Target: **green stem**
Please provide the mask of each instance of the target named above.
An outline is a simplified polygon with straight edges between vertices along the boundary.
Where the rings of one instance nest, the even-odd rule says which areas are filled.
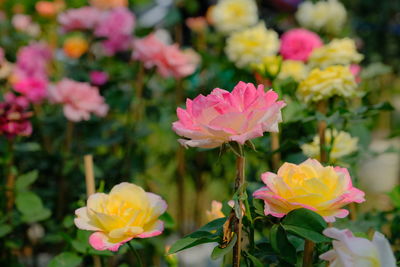
[[[135,256],[137,260],[138,265],[139,267],[143,267],[143,263],[142,262],[139,254],[135,248],[134,248],[130,242],[127,242],[128,245],[130,249],[133,253]]]

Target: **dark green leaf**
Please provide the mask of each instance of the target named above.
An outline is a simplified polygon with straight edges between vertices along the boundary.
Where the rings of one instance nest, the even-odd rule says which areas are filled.
[[[213,251],[211,255],[211,259],[216,260],[222,257],[228,253],[232,250],[237,241],[237,236],[238,235],[234,234],[230,242],[225,248],[220,248],[222,247],[216,246],[213,250]]]
[[[12,227],[10,225],[4,224],[2,225],[0,225],[0,238],[5,236],[11,232],[12,231]]]
[[[29,172],[18,177],[16,181],[15,187],[17,191],[24,191],[37,179],[38,175],[38,171],[36,170]]]
[[[270,232],[270,240],[272,248],[279,254],[279,257],[288,262],[292,264],[296,264],[296,251],[292,244],[288,241],[287,234],[283,227],[279,225],[273,225]]]
[[[257,258],[254,256],[246,252],[245,254],[248,259],[252,262],[255,267],[264,267],[263,263]]]
[[[328,242],[331,240],[325,236],[314,231],[310,230],[300,227],[289,225],[283,225],[283,227],[286,231],[299,236],[305,239],[311,240],[312,241],[316,243],[327,242]]]
[[[165,228],[174,228],[175,226],[175,222],[171,215],[167,212],[164,213],[164,214],[160,216],[160,221],[161,219],[164,223]]]

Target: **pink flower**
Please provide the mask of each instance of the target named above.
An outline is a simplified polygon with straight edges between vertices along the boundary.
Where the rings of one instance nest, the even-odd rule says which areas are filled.
[[[50,49],[46,44],[40,43],[33,43],[29,45],[24,47],[23,47],[18,51],[17,56],[17,60],[16,65],[14,70],[14,74],[18,80],[28,78],[36,78],[44,80],[47,80],[47,66],[49,62],[52,58],[52,53]]]
[[[97,87],[91,87],[89,83],[78,82],[65,78],[49,90],[49,97],[52,102],[56,103],[60,103],[64,105],[64,115],[68,120],[76,122],[84,120],[89,120],[91,112],[98,116],[102,117],[106,115],[108,111],[108,105],[104,102],[104,98],[100,95]]]
[[[90,77],[90,80],[93,85],[100,86],[104,85],[108,80],[109,77],[107,73],[102,71],[93,71],[89,73]]]
[[[135,40],[133,44],[134,47],[133,58],[143,62],[145,67],[148,68],[156,67],[159,74],[163,77],[168,77],[181,78],[190,75],[195,71],[197,63],[193,56],[189,53],[186,53],[180,50],[177,44],[172,45],[168,45],[160,41],[154,34],[151,34],[142,39]]]
[[[254,198],[260,199],[264,200],[265,206],[264,211],[266,215],[270,215],[281,218],[294,209],[305,208],[313,211],[324,217],[327,222],[334,222],[335,218],[344,218],[349,214],[348,210],[342,208],[352,202],[360,203],[364,201],[364,192],[352,186],[352,181],[348,171],[344,168],[328,166],[324,168],[317,160],[309,159],[298,165],[289,163],[285,163],[281,166],[276,174],[269,172],[263,173],[261,177],[266,186],[261,188],[253,193]]]
[[[323,42],[318,35],[308,30],[299,28],[300,29],[293,29],[286,32],[282,35],[281,39],[281,43],[280,52],[285,60],[295,60],[302,61],[306,62],[314,49],[322,46]]]
[[[105,12],[104,18],[100,21],[96,27],[94,34],[98,37],[104,37],[108,39],[103,42],[107,54],[113,55],[116,52],[123,51],[129,49],[132,42],[132,38],[131,36],[134,29],[135,23],[135,16],[128,8],[121,7],[110,10],[112,11]]]
[[[5,61],[5,55],[4,50],[1,46],[0,48],[0,64],[3,63],[4,59]]]
[[[104,12],[94,7],[88,6],[83,7],[74,9],[70,9],[64,12],[59,14],[58,21],[61,25],[63,30],[67,32],[77,30],[90,30],[94,28],[103,18]]]
[[[265,93],[263,85],[259,85],[257,88],[251,83],[239,82],[231,92],[222,89],[216,88],[207,96],[199,95],[193,100],[187,99],[186,104],[186,109],[178,108],[177,113],[179,120],[173,123],[173,130],[179,135],[186,138],[177,140],[183,145],[193,147],[212,148],[217,147],[227,142],[234,141],[243,144],[248,140],[262,136],[264,132],[278,132],[278,123],[282,121],[281,114],[281,110],[286,104],[282,101],[277,101],[278,96],[272,89]]]
[[[394,267],[396,266],[396,260],[392,250],[390,244],[383,234],[375,232],[372,240],[354,236],[352,232],[347,229],[341,230],[334,228],[328,228],[323,231],[324,235],[334,239],[332,242],[333,245],[333,249],[321,255],[320,258],[329,262],[329,266],[345,267],[358,266],[371,266]]]
[[[361,78],[360,74],[361,70],[361,66],[357,64],[351,64],[350,67],[350,71],[354,76],[357,83],[360,83],[361,82]]]
[[[47,81],[45,80],[34,78],[28,78],[21,80],[14,84],[14,89],[15,91],[20,93],[25,96],[26,96],[27,99],[33,103],[38,103],[42,101],[47,95]]]
[[[32,20],[30,16],[29,15],[21,14],[15,14],[12,18],[12,24],[14,28],[20,31],[24,31],[29,27],[32,22]]]
[[[32,126],[29,120],[33,113],[27,111],[28,106],[29,108],[29,103],[25,97],[18,97],[11,93],[4,94],[4,101],[0,103],[0,134],[4,135],[8,138],[12,138],[16,136],[29,136],[32,132]]]

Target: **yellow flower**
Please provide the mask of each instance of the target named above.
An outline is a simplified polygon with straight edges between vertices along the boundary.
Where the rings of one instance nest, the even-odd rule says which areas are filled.
[[[349,212],[341,208],[352,202],[359,203],[365,201],[363,192],[352,186],[352,181],[348,171],[344,168],[328,166],[324,168],[317,160],[309,159],[299,165],[288,163],[284,163],[279,169],[277,174],[269,172],[262,174],[261,178],[265,186],[254,192],[253,197],[264,200],[265,206],[264,211],[266,215],[271,215],[277,217],[282,217],[294,209],[305,208],[313,211],[323,216],[327,222],[331,222],[335,221],[335,217],[342,218],[347,216]]]
[[[88,50],[89,46],[88,42],[82,37],[78,36],[73,36],[65,40],[63,47],[64,52],[68,57],[73,58],[78,58],[82,56]]]
[[[128,6],[128,0],[90,0],[90,4],[95,7],[102,9],[109,9],[119,7],[124,7]]]
[[[113,187],[109,194],[99,193],[94,194],[89,197],[87,202],[87,206],[80,208],[75,211],[76,217],[74,221],[77,227],[84,230],[95,231],[89,238],[89,242],[96,250],[106,250],[117,251],[122,244],[134,238],[145,238],[160,235],[165,227],[163,223],[158,217],[165,212],[167,205],[165,201],[158,195],[144,191],[141,187],[128,183],[122,183]]]
[[[217,4],[210,11],[210,19],[215,26],[217,30],[223,33],[228,34],[234,31],[241,30],[257,23],[258,19],[258,13],[257,6],[254,0],[219,0]]]
[[[347,13],[343,5],[339,1],[335,0],[329,0],[325,1],[319,1],[314,4],[310,1],[306,1],[301,4],[300,5],[296,14],[296,18],[301,26],[312,30],[319,31],[323,31],[331,34],[335,34],[340,32],[343,27],[347,17]]]
[[[262,74],[268,73],[270,75],[268,76],[273,76],[273,77],[277,75],[279,70],[280,64],[281,66],[282,58],[279,56],[274,56],[276,55],[272,56],[267,56],[263,58],[261,63],[257,64],[252,64],[251,67],[255,70]]]
[[[212,221],[219,218],[224,218],[225,216],[222,212],[222,203],[217,201],[213,200],[211,204],[211,210],[206,210],[206,214],[207,218],[208,221]]]
[[[277,33],[273,30],[269,30],[266,28],[264,23],[260,23],[255,26],[242,31],[233,33],[227,40],[225,51],[229,59],[235,63],[237,67],[242,68],[248,66],[252,64],[257,64],[261,63],[265,57],[271,56],[276,54],[279,48],[279,41]]]
[[[352,137],[349,133],[342,131],[339,132],[335,129],[331,130],[327,130],[325,134],[326,142],[327,145],[331,145],[330,156],[330,160],[334,162],[340,158],[350,154],[357,150],[358,138]],[[320,146],[319,148],[320,142],[318,134],[314,138],[312,143],[305,144],[301,146],[303,153],[308,157],[319,159],[320,151]],[[333,143],[332,140],[332,135],[333,137]]]
[[[294,79],[294,80],[298,82],[302,80],[307,76],[308,72],[308,70],[304,63],[301,61],[290,60],[286,60],[282,62],[282,63],[280,72],[278,76],[279,79],[285,79],[290,77]]]
[[[358,92],[356,91],[357,85],[354,76],[350,71],[348,66],[333,65],[323,70],[319,69],[313,69],[309,74],[305,80],[301,81],[298,88],[297,93],[300,98],[306,102],[317,102],[324,99],[327,99],[334,96],[338,96],[347,98],[357,96]]]
[[[363,55],[357,52],[356,47],[354,40],[347,38],[341,39],[334,39],[328,44],[319,48],[316,48],[312,53],[309,60],[309,64],[314,67],[318,67],[323,68],[327,67],[331,65],[349,65],[352,63],[359,63],[363,59]]]

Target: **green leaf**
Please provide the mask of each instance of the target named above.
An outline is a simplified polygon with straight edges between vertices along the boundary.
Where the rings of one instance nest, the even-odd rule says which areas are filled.
[[[216,260],[222,257],[228,253],[232,250],[237,241],[237,236],[238,235],[234,234],[229,244],[224,248],[219,247],[219,245],[214,248],[211,255],[211,259]]]
[[[389,194],[390,200],[391,198],[392,203],[396,208],[400,208],[400,186],[396,186]]]
[[[22,216],[22,220],[25,222],[31,223],[41,221],[46,219],[50,217],[51,216],[51,212],[49,209],[45,208],[42,209],[32,214],[26,214]]]
[[[15,187],[17,191],[24,191],[36,180],[38,176],[38,171],[36,170],[32,170],[34,171],[29,172],[18,177],[16,181]]]
[[[292,244],[289,241],[287,237],[287,233],[286,232],[282,226],[277,224],[272,226],[270,233],[270,240],[272,248],[279,254],[279,257],[288,262],[292,264],[296,264],[296,251]]]
[[[41,200],[37,195],[32,192],[21,192],[17,194],[16,201],[16,205],[18,210],[23,214],[31,215],[43,209],[43,205]]]
[[[74,267],[79,265],[82,261],[82,257],[81,257],[74,253],[70,252],[63,252],[52,259],[49,264],[48,267]]]
[[[0,238],[5,236],[11,232],[12,231],[12,227],[10,225],[4,224],[2,225],[0,225]]]
[[[223,224],[226,222],[226,218],[219,218],[217,219],[212,221],[203,226],[196,231],[212,231],[216,230],[220,228],[222,228]]]
[[[171,215],[167,212],[166,212],[160,216],[160,221],[161,219],[164,223],[165,228],[174,228],[175,226],[176,225],[174,220]]]
[[[286,231],[299,236],[305,239],[311,240],[317,243],[322,242],[326,242],[330,240],[321,233],[327,226],[325,220],[318,214],[310,210],[306,209],[297,209],[290,212],[282,221],[282,225]]]
[[[245,255],[253,264],[256,267],[264,267],[264,265],[259,259],[252,255],[247,252],[246,251]]]

